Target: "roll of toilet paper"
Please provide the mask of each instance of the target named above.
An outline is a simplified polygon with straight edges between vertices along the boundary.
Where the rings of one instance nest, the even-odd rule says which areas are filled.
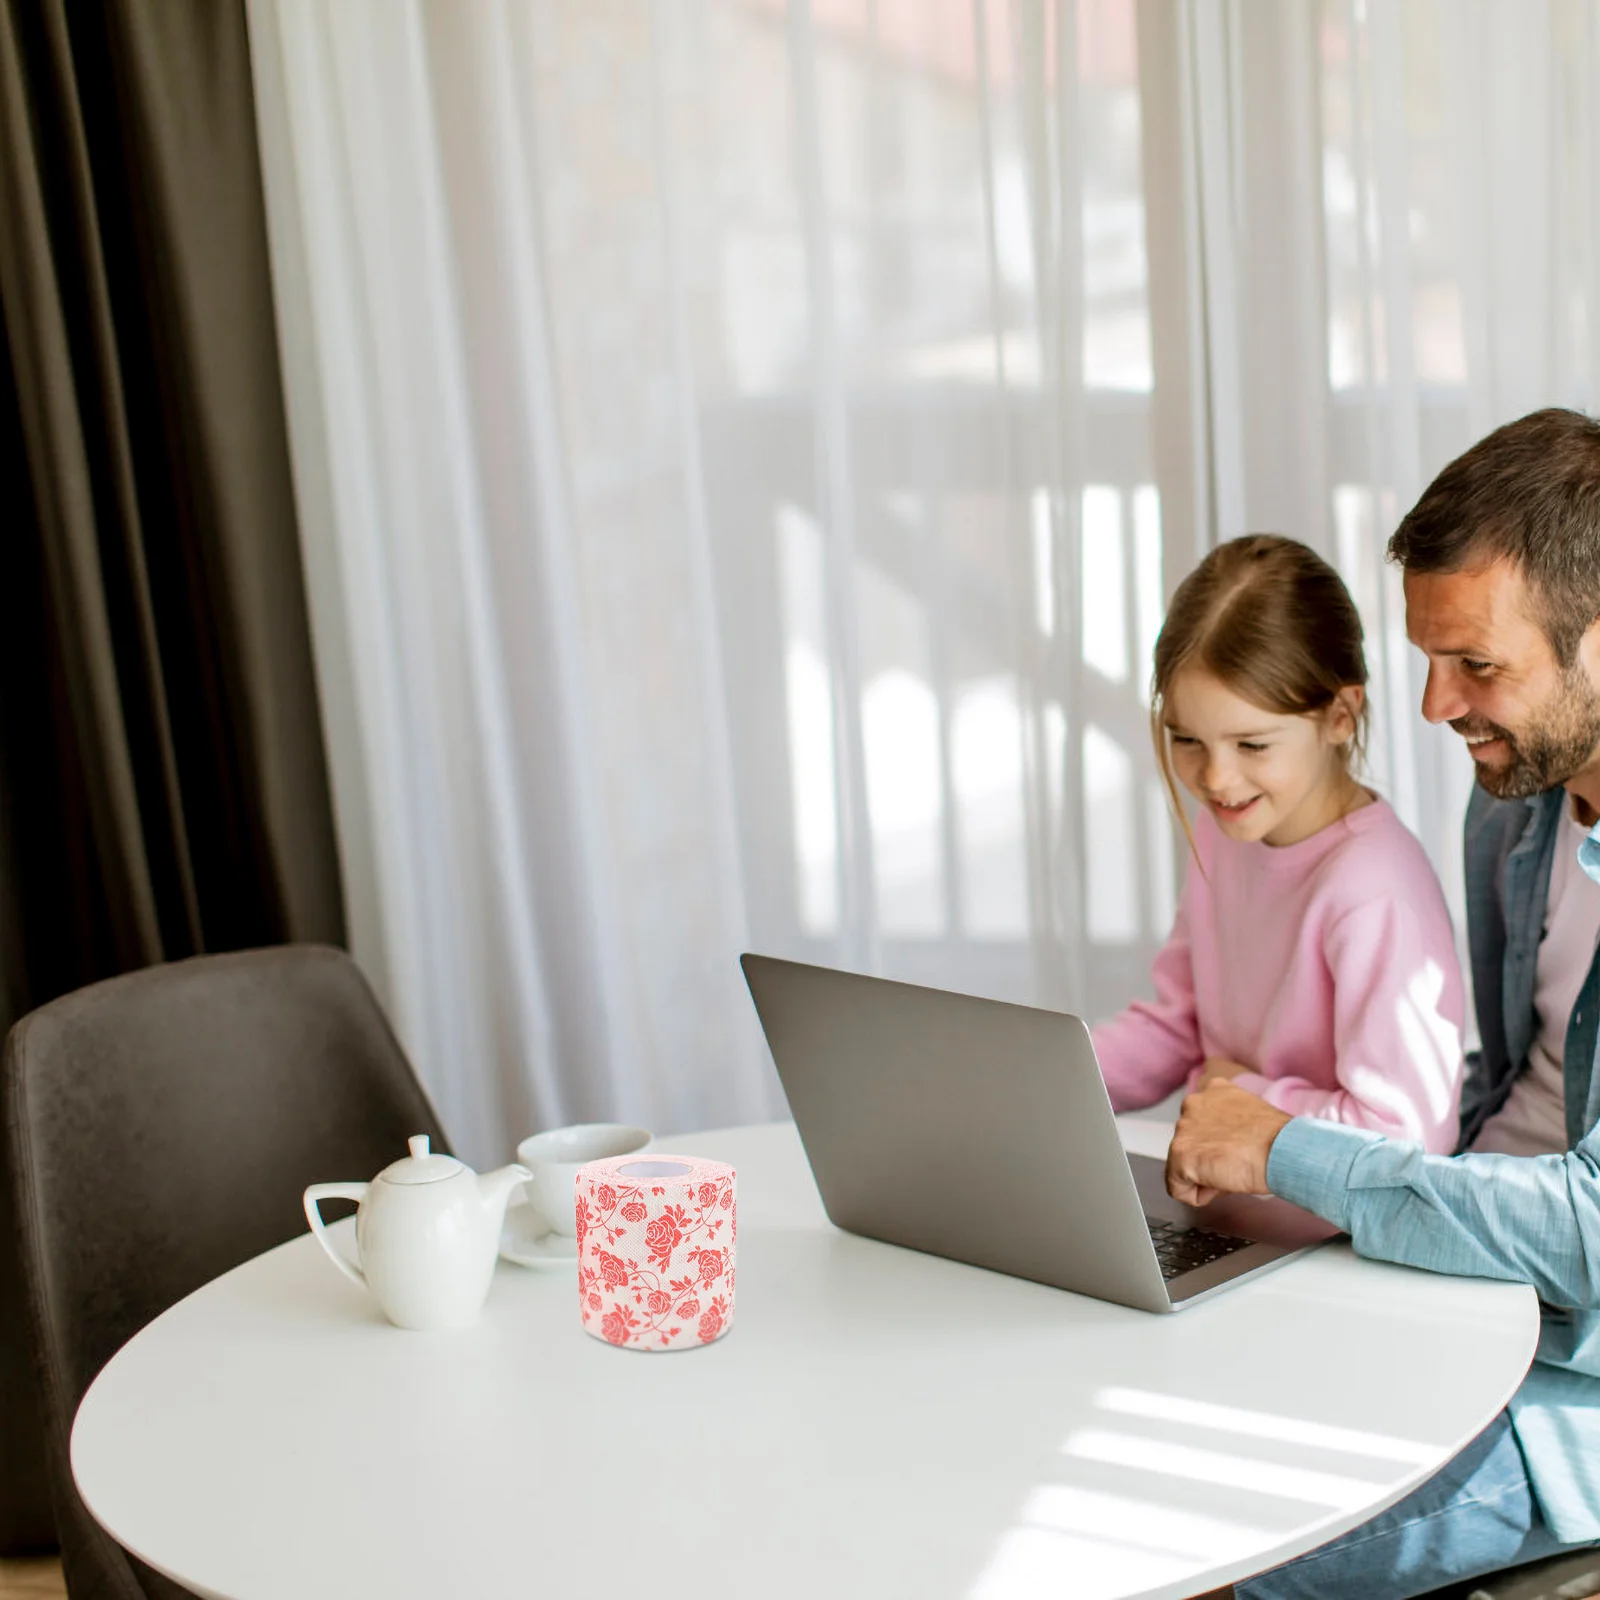
[[[591,1335],[620,1347],[647,1352],[709,1344],[726,1332],[733,1319],[737,1220],[735,1169],[725,1163],[652,1151],[647,1154],[607,1158],[588,1163],[576,1172],[575,1193],[579,1299],[583,1326]]]

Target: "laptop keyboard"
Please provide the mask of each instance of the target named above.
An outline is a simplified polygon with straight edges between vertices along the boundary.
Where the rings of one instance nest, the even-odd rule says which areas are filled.
[[[1198,1228],[1185,1226],[1147,1216],[1146,1221],[1164,1279],[1170,1280],[1184,1273],[1227,1256],[1247,1246],[1251,1241]]]

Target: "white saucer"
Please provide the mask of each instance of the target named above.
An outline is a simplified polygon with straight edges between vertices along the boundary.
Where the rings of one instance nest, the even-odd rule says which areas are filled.
[[[525,1267],[575,1266],[577,1259],[576,1239],[550,1230],[537,1210],[526,1202],[516,1202],[507,1207],[499,1244],[500,1258]]]

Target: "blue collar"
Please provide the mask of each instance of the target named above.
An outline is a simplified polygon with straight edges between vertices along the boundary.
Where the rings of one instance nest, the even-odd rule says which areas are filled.
[[[1597,822],[1580,844],[1578,850],[1578,861],[1582,869],[1591,880],[1600,882],[1600,822]]]

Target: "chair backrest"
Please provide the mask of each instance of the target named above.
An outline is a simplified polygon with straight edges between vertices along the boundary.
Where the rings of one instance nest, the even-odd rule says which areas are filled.
[[[124,1342],[173,1303],[219,1274],[304,1230],[301,1191],[316,1180],[367,1178],[405,1152],[407,1136],[427,1132],[438,1150],[447,1148],[433,1111],[360,971],[343,951],[317,946],[289,946],[184,960],[97,983],[39,1008],[12,1027],[4,1061],[4,1125],[37,1358],[49,1470],[69,1592],[127,1596],[182,1592],[133,1574],[121,1552],[90,1520],[71,1482],[67,1448],[75,1408],[94,1376]]]

